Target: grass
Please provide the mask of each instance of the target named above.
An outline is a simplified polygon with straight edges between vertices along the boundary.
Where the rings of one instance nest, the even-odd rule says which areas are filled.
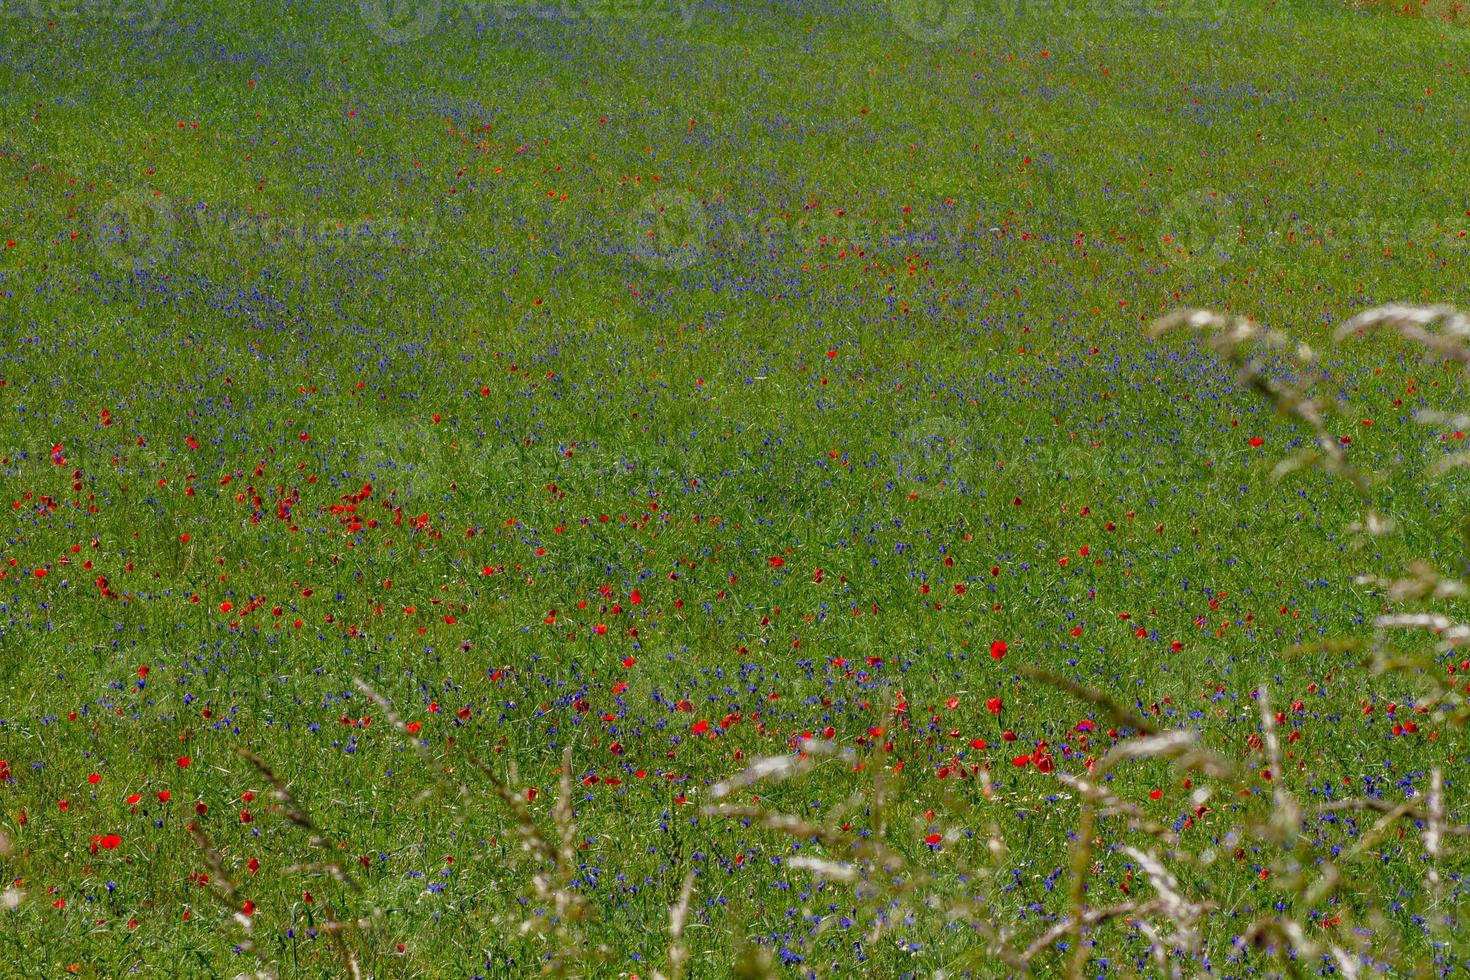
[[[0,462],[0,645],[7,681],[0,699],[0,863],[14,889],[0,947],[16,975],[231,974],[269,967],[286,977],[338,974],[350,956],[371,976],[675,973],[681,948],[693,975],[1006,974],[973,924],[945,913],[984,886],[987,928],[1062,934],[1035,967],[1058,972],[1079,954],[1068,918],[1084,793],[1061,783],[1137,730],[1107,716],[1108,702],[1162,729],[1182,727],[1246,772],[1266,768],[1259,690],[1284,713],[1281,771],[1197,812],[1188,775],[1160,757],[1120,762],[1107,787],[1215,863],[1177,874],[1209,896],[1208,957],[1222,975],[1275,975],[1288,967],[1236,938],[1279,902],[1364,960],[1465,967],[1464,945],[1434,927],[1457,903],[1462,854],[1444,858],[1447,894],[1430,894],[1416,831],[1375,840],[1368,817],[1313,821],[1303,834],[1315,855],[1362,850],[1351,890],[1304,903],[1284,853],[1240,831],[1278,808],[1277,785],[1313,806],[1356,793],[1419,806],[1439,770],[1449,816],[1464,816],[1462,731],[1424,706],[1426,678],[1362,668],[1385,599],[1355,576],[1398,577],[1415,557],[1463,572],[1463,475],[1423,476],[1459,425],[1416,426],[1414,414],[1461,404],[1461,374],[1391,334],[1332,344],[1336,324],[1387,301],[1469,303],[1461,164],[1466,28],[1437,5],[1421,17],[1309,0],[1250,5],[977,4],[932,35],[902,27],[914,6],[851,2],[527,7],[442,4],[437,17],[378,25],[371,4],[241,2],[129,20],[130,7],[8,3],[0,3]],[[1195,337],[1147,335],[1154,319],[1185,305],[1246,313],[1319,349],[1336,434],[1398,531],[1367,542],[1345,530],[1362,506],[1349,484],[1316,470],[1270,475],[1314,434],[1256,397]],[[1151,942],[1121,920],[1099,928],[1090,974],[1149,974]],[[793,758],[810,735],[854,752],[807,756],[810,770],[715,799],[711,789],[759,758]],[[1124,902],[1150,874],[1119,845],[1098,849],[1087,904]],[[902,859],[907,890],[887,891],[887,852],[850,850],[862,830]],[[853,888],[791,861],[815,856],[865,869]],[[1265,369],[1287,385],[1308,377],[1286,348]],[[1093,703],[1034,677],[1037,668],[1107,696]],[[736,805],[805,821],[797,837]],[[290,784],[281,792],[240,748]]]

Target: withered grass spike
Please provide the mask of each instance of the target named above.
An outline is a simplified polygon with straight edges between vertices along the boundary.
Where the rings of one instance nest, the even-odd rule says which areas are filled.
[[[258,754],[244,746],[236,746],[236,752],[256,769],[271,784],[273,796],[280,805],[282,815],[288,822],[306,832],[310,843],[328,855],[328,860],[321,864],[334,866],[333,877],[354,892],[361,892],[361,887],[336,858],[338,851],[314,822],[304,807],[297,801],[287,782],[274,771]]]
[[[1159,837],[1169,833],[1170,828],[1158,822],[1148,815],[1137,805],[1119,798],[1106,786],[1071,774],[1057,773],[1059,780],[1094,802],[1103,805],[1105,815],[1121,817],[1129,821],[1130,828],[1149,835]]]
[[[502,780],[493,768],[478,758],[471,749],[461,744],[459,748],[471,765],[484,775],[502,802],[511,811],[516,823],[517,832],[526,850],[539,860],[554,863],[558,858],[557,848],[548,840],[537,824],[525,799]]]
[[[1318,814],[1324,814],[1348,811],[1367,811],[1404,817],[1417,823],[1427,824],[1431,818],[1427,810],[1404,803],[1397,803],[1376,797],[1356,797],[1333,801],[1319,805],[1312,812]],[[1470,826],[1451,824],[1444,824],[1439,827],[1439,833],[1446,837],[1470,837]]]
[[[1225,315],[1202,309],[1185,309],[1167,315],[1155,321],[1149,332],[1156,337],[1180,327],[1186,327],[1200,333],[1217,357],[1237,368],[1237,382],[1265,398],[1280,413],[1302,423],[1313,432],[1318,451],[1298,457],[1298,463],[1313,461],[1348,480],[1360,494],[1366,497],[1371,489],[1369,477],[1349,464],[1342,443],[1328,430],[1318,402],[1303,390],[1281,384],[1267,375],[1263,364],[1246,349],[1248,344],[1260,342],[1278,351],[1287,349],[1290,343],[1282,336],[1265,330],[1246,317]],[[1315,354],[1303,343],[1289,354],[1302,368],[1310,368],[1317,374]]]
[[[1291,847],[1300,831],[1300,808],[1294,796],[1287,787],[1286,774],[1277,733],[1277,720],[1270,707],[1269,685],[1258,685],[1257,698],[1262,724],[1262,739],[1271,777],[1273,806],[1272,825],[1278,838],[1285,847]]]
[[[237,888],[229,874],[223,855],[219,852],[205,832],[196,823],[190,822],[188,829],[211,874],[210,883],[216,885],[223,895],[229,899],[232,904]],[[238,911],[238,905],[231,910]]]
[[[1138,917],[1157,911],[1159,904],[1156,899],[1146,902],[1132,902],[1087,909],[1077,919],[1068,918],[1050,928],[1035,939],[1021,954],[1021,959],[1031,962],[1066,936],[1084,933],[1089,928],[1112,919],[1127,917]]]
[[[886,871],[897,872],[906,868],[906,862],[902,855],[881,843],[876,836],[864,838],[838,828],[811,822],[790,814],[749,805],[722,804],[709,806],[701,810],[705,815],[748,820],[763,828],[781,833],[799,840],[815,840],[828,847],[846,849],[854,856]]]
[[[1145,735],[1157,734],[1159,729],[1150,722],[1120,704],[1104,693],[1087,687],[1044,668],[1023,664],[1017,668],[1018,673],[1031,679],[1057,688],[1099,708],[1121,726],[1131,728]]]
[[[685,874],[677,901],[670,907],[669,918],[669,947],[666,954],[668,969],[667,980],[681,980],[685,973],[690,957],[689,950],[683,938],[685,926],[687,922],[695,886],[695,873],[692,868]]]
[[[246,746],[236,746],[236,752],[261,774],[272,786],[274,799],[280,804],[283,817],[293,824],[308,830],[316,830],[309,817],[298,804],[290,790],[287,782],[275,773],[263,759]]]
[[[238,924],[243,935],[237,936],[237,944],[261,964],[267,976],[276,976],[276,966],[256,944],[250,934],[252,921],[238,892],[238,887],[229,874],[225,860],[208,836],[195,822],[188,824],[188,830],[210,873],[210,877],[205,890],[218,903],[231,912],[231,920]]]

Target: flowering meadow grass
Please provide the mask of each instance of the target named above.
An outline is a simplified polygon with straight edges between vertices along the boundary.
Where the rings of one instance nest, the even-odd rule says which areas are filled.
[[[869,976],[1459,974],[1470,962],[1461,922],[1466,763],[1452,698],[1461,656],[1377,629],[1391,581],[1422,558],[1449,575],[1465,570],[1465,476],[1426,469],[1465,437],[1461,368],[1390,332],[1334,342],[1336,325],[1385,302],[1470,304],[1464,108],[1470,101],[1470,25],[1457,6],[1335,3],[767,0],[362,3],[0,0],[0,906],[0,975],[371,976]],[[1243,313],[1314,348],[1318,362],[1273,347],[1248,378],[1198,334],[1148,328],[1182,306]],[[1331,468],[1272,469],[1325,439],[1249,389],[1251,377],[1317,391],[1332,445],[1371,480],[1362,493]],[[1395,520],[1388,536],[1353,532],[1365,505]],[[1416,669],[1375,671],[1403,649]]]

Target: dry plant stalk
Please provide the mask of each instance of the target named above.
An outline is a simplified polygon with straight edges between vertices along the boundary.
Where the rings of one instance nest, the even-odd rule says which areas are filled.
[[[206,888],[211,897],[219,904],[229,910],[240,935],[237,946],[260,962],[262,969],[255,975],[264,978],[274,978],[279,975],[275,964],[255,943],[252,935],[254,926],[253,919],[243,899],[239,898],[238,889],[228,871],[226,860],[202,829],[196,823],[190,822],[188,829],[210,873]]]
[[[337,852],[293,795],[287,782],[270,768],[263,759],[245,746],[235,750],[260,773],[272,787],[272,797],[279,811],[288,822],[306,833],[310,843],[326,855],[326,861],[294,866],[286,871],[324,872],[353,892],[360,893],[362,889],[336,858]],[[328,899],[321,904],[326,920],[321,928],[330,938],[342,961],[348,976],[360,980],[362,973],[357,947],[360,943],[360,930],[372,927],[369,921],[341,920],[333,903]],[[380,917],[381,910],[373,909],[373,918]]]
[[[552,906],[556,926],[548,929],[544,918],[529,913],[519,926],[520,935],[550,935],[556,953],[543,965],[543,973],[561,976],[575,975],[581,970],[606,958],[608,951],[603,947],[590,947],[583,925],[592,918],[593,910],[585,897],[572,884],[577,875],[571,746],[563,749],[557,800],[551,814],[557,837],[554,841],[543,832],[532,813],[527,798],[461,741],[456,747],[490,785],[499,801],[509,810],[522,848],[536,866],[531,875],[531,894]],[[466,786],[450,784],[439,764],[393,709],[391,702],[359,676],[353,682],[362,694],[381,709],[393,729],[413,747],[435,778],[436,786],[462,806],[470,797]],[[671,958],[678,936],[672,938]]]

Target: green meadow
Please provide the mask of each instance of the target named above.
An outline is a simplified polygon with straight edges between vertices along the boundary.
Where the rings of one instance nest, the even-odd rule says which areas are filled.
[[[1450,577],[1466,570],[1465,477],[1433,463],[1464,439],[1462,363],[1391,332],[1335,338],[1340,323],[1385,303],[1466,304],[1470,206],[1464,174],[1470,21],[1457,6],[1274,2],[588,0],[389,3],[0,0],[0,974],[8,976],[1044,976],[1455,976],[1470,966],[1460,921],[1466,779],[1455,631],[1386,633],[1384,612],[1457,613],[1458,593],[1384,587],[1423,561]],[[1244,373],[1191,331],[1151,332],[1159,317],[1198,306],[1265,325]],[[1262,398],[1250,381],[1316,399],[1321,429]],[[1325,442],[1368,479],[1363,490],[1303,455]],[[1391,534],[1364,531],[1365,508],[1393,519]]]

